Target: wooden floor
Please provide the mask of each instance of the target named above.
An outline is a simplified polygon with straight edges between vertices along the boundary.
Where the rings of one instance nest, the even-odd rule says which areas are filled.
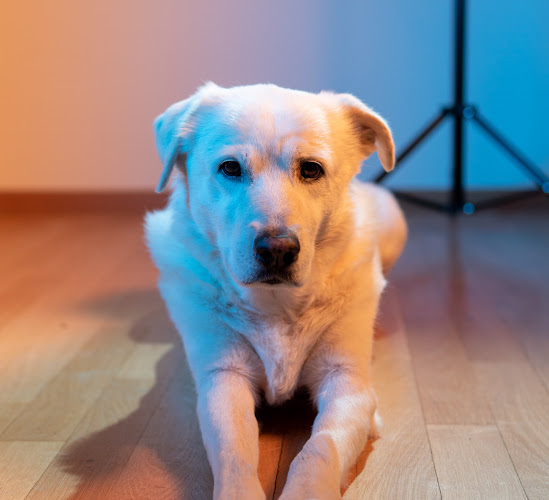
[[[156,275],[142,243],[141,217],[137,215],[70,215],[0,215],[0,499],[211,499],[212,481],[195,414],[195,394],[178,336],[170,323],[155,286]],[[384,424],[380,438],[370,442],[350,475],[345,499],[463,499],[549,499],[549,202],[534,208],[525,204],[453,220],[421,209],[409,210],[410,240],[404,255],[390,276],[381,311],[375,347],[374,377]],[[260,477],[269,499],[280,495],[291,460],[306,439],[314,414],[303,398],[283,408],[260,410]]]

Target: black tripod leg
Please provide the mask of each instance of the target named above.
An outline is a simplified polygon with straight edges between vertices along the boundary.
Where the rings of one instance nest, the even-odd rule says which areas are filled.
[[[383,171],[375,178],[374,182],[378,183],[382,181],[389,173],[394,172],[399,165],[401,161],[417,147],[429,134],[437,128],[437,127],[452,110],[445,108],[412,140],[396,158],[395,169],[390,172]]]
[[[549,193],[549,177],[542,171],[526,158],[513,146],[494,129],[494,127],[487,122],[476,113],[472,118],[477,125],[481,128],[511,156],[519,163],[539,188],[546,193]]]

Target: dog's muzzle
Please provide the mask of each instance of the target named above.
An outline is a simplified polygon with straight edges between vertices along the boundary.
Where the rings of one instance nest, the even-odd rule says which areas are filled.
[[[265,232],[257,236],[254,242],[254,254],[255,258],[262,266],[264,271],[267,275],[272,276],[271,280],[268,279],[263,282],[275,284],[283,280],[288,274],[289,268],[297,259],[300,249],[299,241],[295,235],[289,231],[283,232]]]

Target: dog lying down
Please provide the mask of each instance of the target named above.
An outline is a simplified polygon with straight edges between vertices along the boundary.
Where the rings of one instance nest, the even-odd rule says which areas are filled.
[[[167,208],[146,215],[146,236],[150,252],[160,272],[159,287],[170,314],[181,335],[198,394],[197,410],[204,443],[214,476],[214,497],[220,499],[265,499],[258,477],[258,425],[253,411],[262,393],[270,404],[276,405],[290,399],[298,387],[306,387],[319,410],[309,439],[293,461],[281,499],[339,499],[342,478],[364,448],[369,434],[375,432],[376,399],[370,380],[373,327],[386,272],[400,255],[406,239],[406,223],[394,198],[384,189],[354,180],[364,159],[376,150],[386,171],[394,167],[394,148],[390,130],[382,118],[352,95],[326,92],[315,94],[266,85],[221,88],[209,82],[187,99],[171,106],[155,120],[156,145],[164,168],[157,190],[164,189],[175,166],[177,173]]]

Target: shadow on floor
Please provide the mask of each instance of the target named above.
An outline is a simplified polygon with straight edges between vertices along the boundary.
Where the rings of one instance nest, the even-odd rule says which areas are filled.
[[[156,363],[154,381],[148,380],[116,378],[104,392],[87,416],[90,429],[100,429],[76,441],[63,451],[59,461],[63,470],[76,477],[78,482],[70,499],[110,499],[139,498],[184,499],[212,499],[213,480],[202,441],[195,409],[196,397],[193,381],[186,362],[180,338],[168,317],[157,290],[145,289],[101,297],[76,305],[83,313],[122,317],[138,304],[142,305],[144,313],[131,326],[128,335],[137,344],[165,344],[169,350]],[[279,463],[277,498],[285,480],[291,460],[298,452],[309,435],[316,412],[305,392],[299,392],[294,399],[282,406],[274,408],[263,404],[256,411],[261,433],[279,437],[283,442],[284,459]],[[114,424],[101,428],[101,421],[112,421],[117,411],[121,416]],[[123,305],[113,310],[113,301]],[[355,469],[351,474],[353,480],[357,474]],[[364,453],[361,462],[363,468],[365,461]]]

